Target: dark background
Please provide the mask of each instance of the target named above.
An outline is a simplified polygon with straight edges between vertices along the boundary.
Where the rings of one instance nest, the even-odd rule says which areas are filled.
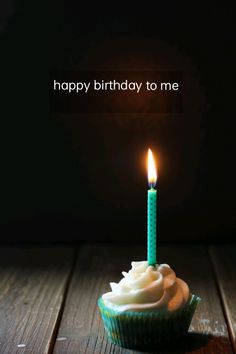
[[[190,4],[189,6],[167,2],[159,2],[156,8],[148,4],[136,5],[130,11],[127,7],[97,8],[90,4],[88,10],[77,1],[51,3],[50,9],[37,8],[33,3],[4,1],[1,6],[1,72],[3,92],[1,98],[1,202],[0,229],[2,242],[39,241],[110,240],[144,241],[146,237],[146,192],[147,186],[145,160],[147,148],[151,147],[157,156],[159,169],[158,192],[159,242],[205,242],[233,240],[235,228],[235,132],[234,128],[235,92],[233,77],[235,73],[235,34],[233,10],[228,6]],[[56,70],[119,70],[180,71],[183,78],[183,109],[181,113],[153,114],[147,112],[137,113],[85,114],[57,112],[50,109],[50,96],[52,85],[50,74]]]

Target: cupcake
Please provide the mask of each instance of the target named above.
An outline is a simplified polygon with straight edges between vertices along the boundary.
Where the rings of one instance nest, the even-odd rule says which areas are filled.
[[[200,298],[195,295],[191,294],[188,285],[184,281],[177,277],[174,271],[166,263],[154,266],[149,266],[147,261],[131,262],[132,268],[127,272],[122,272],[123,276],[119,283],[110,283],[111,291],[102,295],[98,301],[98,305],[100,310],[106,333],[111,341],[123,347],[130,348],[145,348],[157,346],[182,336],[187,333],[193,315]]]

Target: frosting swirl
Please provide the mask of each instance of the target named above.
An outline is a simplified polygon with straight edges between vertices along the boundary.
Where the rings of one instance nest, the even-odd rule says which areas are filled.
[[[121,279],[119,283],[110,282],[111,289],[112,291],[102,295],[103,300],[106,305],[120,311],[150,311],[161,310],[174,311],[183,306],[188,301],[190,294],[188,285],[182,280],[176,277],[175,272],[166,264],[160,264],[155,267],[149,266],[147,261],[131,262],[132,268],[127,272],[122,272],[124,278]]]

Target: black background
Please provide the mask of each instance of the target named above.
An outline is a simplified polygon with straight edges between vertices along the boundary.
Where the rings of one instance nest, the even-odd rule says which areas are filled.
[[[1,19],[1,75],[2,79],[1,116],[2,125],[1,132],[1,238],[2,242],[39,241],[110,240],[146,240],[146,188],[145,154],[149,146],[156,153],[159,167],[158,196],[159,240],[163,242],[175,241],[204,242],[233,240],[235,225],[235,132],[234,128],[235,90],[233,77],[235,73],[235,34],[233,10],[228,6],[189,4],[188,6],[170,2],[158,2],[158,7],[150,4],[135,5],[131,10],[120,4],[111,8],[95,8],[91,3],[87,9],[77,1],[51,3],[50,9],[37,8],[33,3],[19,2],[3,4]],[[68,70],[180,70],[184,79],[183,99],[184,111],[178,115],[144,114],[69,114],[50,111],[51,71]]]

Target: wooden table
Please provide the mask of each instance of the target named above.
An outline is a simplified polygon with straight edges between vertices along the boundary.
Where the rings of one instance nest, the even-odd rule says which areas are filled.
[[[79,247],[59,247],[43,248],[17,247],[0,250],[0,354],[29,353],[35,354],[40,353],[67,354],[105,353],[125,354],[140,353],[136,351],[123,349],[107,341],[98,311],[97,300],[100,295],[109,289],[109,281],[118,281],[121,277],[121,270],[129,270],[131,260],[140,260],[145,259],[145,246],[132,247],[125,245],[112,245],[102,244],[88,245],[84,244]],[[179,276],[187,281],[192,291],[203,299],[196,312],[190,328],[189,334],[184,342],[177,343],[172,347],[155,353],[231,354],[236,352],[236,245],[213,246],[209,247],[201,246],[174,245],[158,247],[158,261],[170,264]]]

